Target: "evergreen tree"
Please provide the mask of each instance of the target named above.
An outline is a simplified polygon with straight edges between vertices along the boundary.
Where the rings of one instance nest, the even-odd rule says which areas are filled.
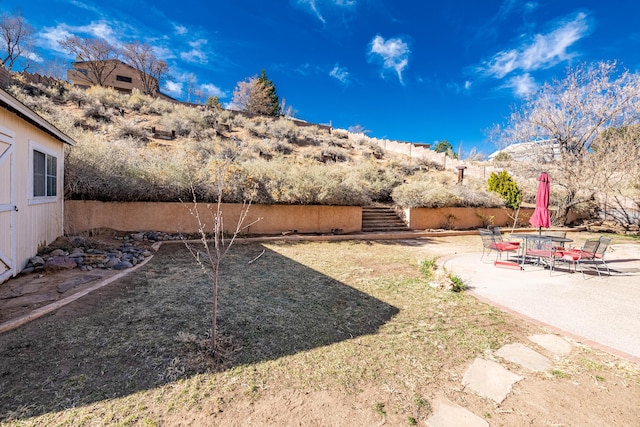
[[[268,79],[264,69],[262,69],[260,77],[258,79],[258,83],[263,85],[266,90],[266,92],[268,99],[268,104],[266,110],[266,115],[276,116],[280,116],[280,105],[279,98],[277,94],[275,86],[272,80]]]
[[[440,153],[445,152],[448,156],[452,158],[457,159],[457,155],[453,150],[452,144],[447,140],[440,140],[434,147],[433,151]]]

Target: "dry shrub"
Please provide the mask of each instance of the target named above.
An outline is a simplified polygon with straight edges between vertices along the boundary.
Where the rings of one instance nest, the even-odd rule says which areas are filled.
[[[134,89],[130,96],[127,97],[124,105],[134,111],[140,112],[142,114],[146,114],[161,115],[165,113],[173,112],[174,106],[172,103],[142,93],[138,90]]]
[[[398,174],[392,169],[384,167],[373,161],[366,161],[351,167],[351,172],[350,179],[354,181],[353,186],[363,189],[371,200],[382,202],[390,201],[392,190],[402,182],[402,176]]]
[[[293,140],[298,137],[300,128],[287,118],[282,117],[277,120],[272,120],[267,125],[269,134],[276,139],[286,139]]]
[[[332,135],[337,138],[342,139],[348,139],[349,137],[349,133],[347,130],[343,129],[333,129],[332,131]]]
[[[307,139],[312,141],[316,141],[320,138],[324,137],[329,134],[327,131],[315,125],[309,126],[297,126],[298,130],[298,137],[301,138]]]
[[[147,141],[147,133],[143,127],[139,126],[136,122],[130,121],[126,121],[116,126],[115,127],[115,134],[116,138],[121,139],[130,138],[137,141]]]
[[[333,146],[324,146],[320,152],[316,154],[316,160],[322,162],[326,162],[330,161],[335,162],[345,162],[349,160],[350,154],[348,150],[339,147]]]
[[[289,141],[285,139],[281,139],[263,138],[261,141],[254,145],[254,151],[260,154],[261,156],[272,157],[283,154],[291,154],[294,150],[294,146]]]
[[[72,149],[68,150],[65,161],[65,197],[72,199],[80,199],[110,201],[175,201],[181,198],[190,199],[189,185],[197,176],[194,172],[196,166],[189,163],[191,158],[186,151],[179,148],[172,150],[164,148],[145,147],[131,139],[120,139],[108,142],[98,137],[85,135]]]
[[[273,161],[257,160],[243,163],[244,175],[254,183],[256,192],[253,200],[257,203],[268,204],[309,204],[332,205],[357,205],[371,201],[365,190],[362,186],[355,185],[361,181],[350,178],[350,168],[334,167],[329,168],[315,163],[292,163],[280,158]]]
[[[472,184],[462,185],[454,184],[452,179],[446,174],[429,175],[425,174],[418,174],[410,182],[400,185],[394,189],[391,196],[394,202],[404,208],[428,207],[432,208],[443,207],[495,207],[504,206],[504,201],[498,196]]]
[[[125,105],[127,100],[128,96],[121,93],[113,89],[105,87],[97,86],[93,86],[87,89],[87,93],[93,100],[97,101],[101,104],[106,108],[118,109]]]
[[[54,114],[58,109],[57,107],[47,95],[35,86],[30,87],[30,91],[20,86],[13,85],[7,88],[7,91],[13,96],[25,105],[34,111],[40,114],[45,114],[48,116]]]
[[[96,99],[93,99],[86,103],[82,105],[83,114],[87,118],[108,123],[112,120],[114,115],[112,111],[106,107]]]
[[[178,136],[199,138],[203,136],[205,130],[208,127],[207,122],[200,111],[194,108],[180,105],[178,105],[170,112],[162,116],[160,120],[160,125],[167,130],[175,131]]]

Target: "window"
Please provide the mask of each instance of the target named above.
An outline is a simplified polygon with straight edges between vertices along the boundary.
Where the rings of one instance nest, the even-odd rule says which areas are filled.
[[[41,152],[37,150],[33,150],[33,197],[55,197],[57,194],[57,157]]]
[[[123,82],[132,83],[132,78],[130,77],[118,75],[116,75],[116,80],[119,81]]]

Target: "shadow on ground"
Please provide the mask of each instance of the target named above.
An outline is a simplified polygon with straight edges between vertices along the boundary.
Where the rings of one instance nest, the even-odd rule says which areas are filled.
[[[164,245],[150,263],[134,273],[51,314],[0,336],[0,420],[22,419],[126,395],[158,386],[203,371],[205,367],[180,364],[194,351],[193,343],[206,341],[211,325],[211,286],[183,245]],[[237,350],[229,361],[228,367],[274,359],[359,336],[374,333],[397,313],[398,309],[260,245],[235,245],[223,265],[219,303],[219,332],[231,340]]]

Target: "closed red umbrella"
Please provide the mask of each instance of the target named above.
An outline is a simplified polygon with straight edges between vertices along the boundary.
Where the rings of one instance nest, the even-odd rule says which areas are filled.
[[[549,228],[551,224],[550,213],[548,207],[549,203],[550,181],[547,173],[543,171],[538,178],[539,183],[536,198],[536,206],[533,214],[529,220],[530,224],[535,227],[538,227],[540,232],[542,227]]]

